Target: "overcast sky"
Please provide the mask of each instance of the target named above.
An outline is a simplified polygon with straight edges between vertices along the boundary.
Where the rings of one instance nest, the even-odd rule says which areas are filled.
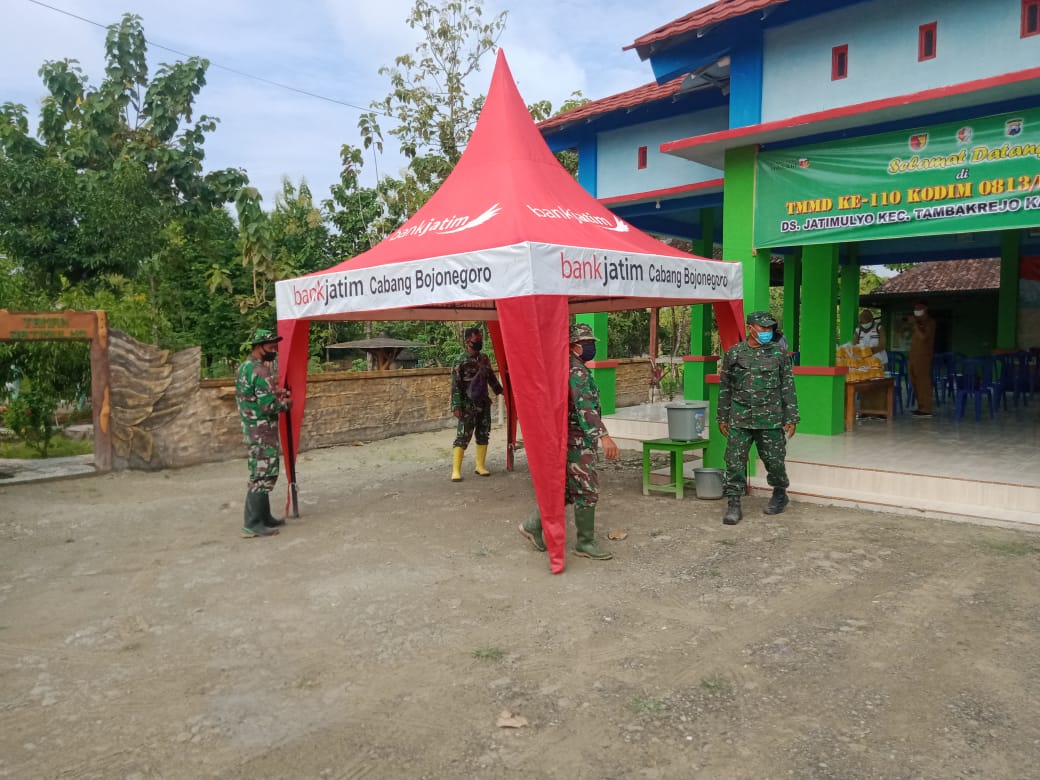
[[[317,200],[326,196],[340,169],[339,150],[343,143],[361,146],[356,123],[361,110],[271,86],[215,66],[222,66],[364,108],[389,93],[389,84],[377,70],[415,47],[418,35],[404,23],[414,0],[40,0],[48,5],[105,25],[117,22],[125,11],[142,16],[152,73],[158,63],[184,59],[155,45],[209,58],[212,64],[196,110],[222,120],[206,144],[206,168],[242,167],[263,195],[265,208],[272,208],[284,175],[296,182],[305,177]],[[485,18],[505,9],[509,15],[500,44],[526,103],[549,99],[556,108],[576,90],[595,100],[654,80],[649,66],[633,51],[621,51],[637,37],[706,3],[700,0],[484,0]],[[77,59],[94,87],[102,79],[105,30],[29,0],[0,0],[0,24],[5,42],[0,49],[0,101],[26,104],[34,127],[44,89],[37,72],[44,60]],[[401,162],[389,136],[386,153],[377,161],[381,173],[395,173]],[[486,92],[494,62],[489,56],[474,91]],[[365,163],[364,183],[372,184],[375,166],[369,154]]]

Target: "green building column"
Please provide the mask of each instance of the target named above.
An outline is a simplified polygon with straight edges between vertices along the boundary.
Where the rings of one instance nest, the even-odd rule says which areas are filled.
[[[802,252],[801,247],[797,247],[791,256],[784,258],[783,275],[784,305],[782,317],[782,330],[788,341],[789,350],[797,352],[800,348],[800,324],[802,269]]]
[[[847,262],[840,266],[839,303],[840,316],[839,321],[839,342],[843,344],[851,342],[854,338],[855,329],[858,324],[859,292],[860,269],[858,259],[858,252],[856,246],[851,246],[848,253]]]
[[[730,261],[740,261],[743,269],[743,296],[745,311],[769,310],[770,254],[768,248],[756,252],[753,243],[755,161],[757,152],[755,146],[727,150],[725,157],[725,179],[723,219],[723,259]]]
[[[998,298],[996,349],[1018,349],[1018,320],[1020,303],[1019,297],[1021,249],[1021,232],[1017,230],[1002,231],[1000,238],[1001,242],[1000,282]]]
[[[683,377],[683,398],[689,400],[708,400],[707,377],[717,371],[718,357],[711,355],[711,335],[713,324],[713,309],[711,304],[697,304],[690,307],[690,355],[684,358]],[[714,210],[708,207],[700,210],[701,238],[692,242],[693,252],[711,260],[714,250]]]
[[[803,247],[802,264],[802,323],[800,344],[801,364],[794,372],[801,420],[799,431],[812,434],[831,435],[844,432],[844,369],[835,369],[836,297],[838,265],[838,250],[836,245],[813,245]]]

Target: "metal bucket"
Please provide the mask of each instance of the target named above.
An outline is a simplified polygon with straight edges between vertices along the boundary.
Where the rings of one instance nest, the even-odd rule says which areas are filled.
[[[719,499],[723,497],[724,473],[722,469],[714,468],[694,468],[696,494],[698,499]]]

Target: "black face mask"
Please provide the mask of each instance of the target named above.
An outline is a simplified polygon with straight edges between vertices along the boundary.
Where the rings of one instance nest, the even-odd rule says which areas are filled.
[[[268,351],[264,350],[261,354],[261,360],[265,362],[269,362],[274,361],[277,357],[277,351]]]
[[[470,343],[471,349],[477,352],[482,351],[483,341],[481,340],[476,340]]]
[[[580,358],[582,362],[586,363],[594,359],[596,351],[596,346],[595,342],[586,341],[581,343],[582,352],[581,353]]]

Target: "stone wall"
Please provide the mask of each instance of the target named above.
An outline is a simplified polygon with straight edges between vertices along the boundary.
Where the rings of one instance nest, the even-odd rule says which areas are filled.
[[[119,333],[113,348],[112,405],[114,456],[114,469],[159,469],[243,457],[244,450],[232,379],[199,380],[200,353],[197,347],[176,354],[141,344]],[[300,451],[387,438],[413,432],[454,428],[455,421],[450,408],[450,368],[426,368],[386,371],[354,372],[329,372],[308,376],[306,409],[301,434]],[[647,399],[648,368],[646,359],[619,359],[617,371],[617,406],[643,404]],[[499,422],[505,413],[500,400],[493,396],[492,419]],[[450,432],[444,442],[450,445]]]

